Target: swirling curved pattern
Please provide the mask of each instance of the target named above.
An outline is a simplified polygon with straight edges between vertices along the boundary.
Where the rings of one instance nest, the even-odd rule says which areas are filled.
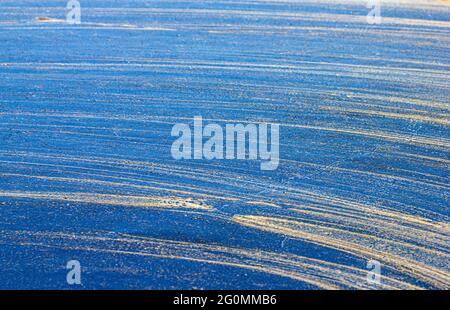
[[[83,268],[83,288],[195,289],[450,289],[450,133],[450,18],[448,2],[427,0],[383,1],[382,24],[368,25],[366,1],[353,0],[159,1],[82,1],[82,25],[66,25],[61,1],[3,0],[0,9],[0,288],[68,288],[65,264],[72,259],[79,260]],[[199,114],[205,123],[274,123],[280,125],[280,165],[276,171],[260,171],[260,162],[244,160],[173,160],[170,154],[172,126],[177,123],[189,123]],[[367,282],[367,261],[381,262],[381,284]]]

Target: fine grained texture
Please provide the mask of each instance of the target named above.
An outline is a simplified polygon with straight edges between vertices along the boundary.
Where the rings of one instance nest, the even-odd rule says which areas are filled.
[[[66,262],[77,259],[82,267],[82,288],[169,289],[318,289],[358,288],[375,289],[450,289],[449,247],[450,89],[450,9],[447,1],[382,1],[382,24],[367,24],[366,1],[295,1],[291,0],[167,1],[81,1],[81,25],[70,25],[65,22],[66,1],[1,0],[0,11],[0,288],[75,288],[66,282]],[[262,171],[258,160],[174,160],[171,155],[171,128],[178,123],[192,124],[194,116],[202,116],[204,123],[280,124],[280,164],[276,171]],[[368,260],[381,262],[381,284],[372,284],[366,280]]]

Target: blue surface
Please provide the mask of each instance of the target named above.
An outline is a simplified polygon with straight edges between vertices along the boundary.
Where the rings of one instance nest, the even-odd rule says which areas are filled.
[[[66,1],[3,0],[0,5],[0,289],[88,289],[362,289],[411,288],[450,289],[449,257],[450,117],[450,13],[448,4],[438,1],[415,1],[383,4],[381,25],[367,25],[365,1],[82,1],[82,25],[69,25],[64,22]],[[260,171],[260,161],[236,160],[174,160],[171,156],[171,127],[177,123],[191,123],[198,114],[208,123],[280,123],[280,165],[276,171]],[[68,286],[66,263],[76,258],[82,266],[82,286]],[[380,260],[383,279],[379,286],[366,282],[368,260]]]

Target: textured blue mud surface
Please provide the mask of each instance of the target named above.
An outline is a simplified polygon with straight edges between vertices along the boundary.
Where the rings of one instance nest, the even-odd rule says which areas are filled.
[[[366,1],[82,1],[82,25],[64,24],[66,1],[4,0],[0,2],[0,288],[118,289],[311,289],[450,288],[449,248],[450,112],[450,16],[448,4],[438,1],[387,2],[382,9],[383,21],[379,26],[366,23]],[[198,114],[207,123],[280,123],[280,165],[276,171],[261,171],[259,161],[237,160],[173,160],[170,154],[172,125],[191,122]],[[66,262],[77,259],[82,265],[82,286],[71,286],[66,283]],[[380,285],[366,282],[367,261],[379,260],[383,277]]]

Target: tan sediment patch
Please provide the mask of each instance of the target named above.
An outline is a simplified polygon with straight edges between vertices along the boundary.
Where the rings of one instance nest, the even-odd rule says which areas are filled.
[[[214,210],[214,208],[199,201],[188,199],[183,199],[175,197],[158,197],[152,196],[148,197],[142,196],[134,196],[110,194],[99,194],[80,192],[71,193],[41,192],[26,192],[20,191],[12,192],[0,191],[0,197],[25,198],[33,199],[52,200],[77,202],[86,203],[104,204],[109,205],[117,205],[129,207],[152,208],[187,209],[203,210],[208,211]]]
[[[45,17],[39,17],[35,19],[37,20],[36,21],[40,23],[65,23],[66,21],[62,19],[58,19]]]

